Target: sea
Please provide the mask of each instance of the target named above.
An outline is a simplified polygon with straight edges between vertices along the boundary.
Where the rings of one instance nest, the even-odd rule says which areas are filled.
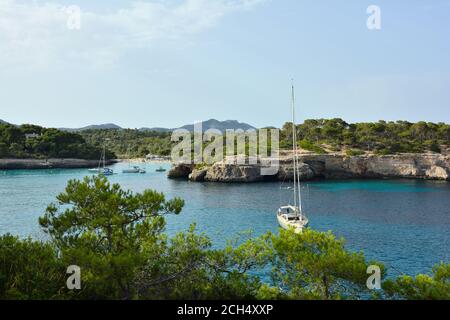
[[[429,273],[434,265],[440,262],[450,263],[450,182],[409,180],[327,180],[302,183],[301,190],[304,210],[310,221],[310,228],[321,231],[331,231],[338,237],[344,237],[348,250],[363,251],[367,258],[383,262],[388,269],[388,276],[392,277],[404,274],[413,275],[420,273]],[[251,236],[255,237],[269,232],[278,233],[276,212],[279,207],[292,202],[293,192],[288,183],[272,182],[240,184],[201,183],[168,179],[165,173],[154,171],[161,166],[169,170],[170,164],[151,163],[139,164],[147,170],[147,174],[125,174],[121,172],[132,164],[119,163],[112,166],[116,174],[108,177],[110,181],[134,192],[141,192],[146,189],[153,189],[164,193],[167,199],[180,196],[186,202],[181,214],[167,217],[166,232],[170,235],[187,230],[194,223],[198,232],[208,235],[216,247],[221,247],[232,241]],[[46,236],[39,227],[38,218],[43,215],[48,204],[55,202],[57,194],[62,193],[69,179],[80,179],[91,174],[85,169],[47,169],[43,170],[20,170],[0,171],[0,234],[8,233],[19,236],[45,240]]]

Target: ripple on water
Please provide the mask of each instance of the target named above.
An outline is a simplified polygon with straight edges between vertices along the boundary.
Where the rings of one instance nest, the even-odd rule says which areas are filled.
[[[323,181],[304,184],[302,189],[305,209],[310,219],[311,228],[323,231],[331,230],[339,237],[344,237],[350,249],[364,252],[368,258],[384,262],[390,268],[390,274],[395,275],[400,272],[411,274],[430,271],[432,266],[441,261],[449,262],[450,206],[450,183],[407,180],[395,181],[381,180],[362,181]],[[268,231],[277,232],[278,228],[275,213],[279,206],[288,202],[292,191],[280,189],[280,183],[233,184],[197,183],[168,180],[165,174],[154,172],[161,164],[144,164],[148,174],[121,174],[122,169],[129,165],[121,163],[114,166],[114,170],[119,174],[109,177],[109,181],[120,183],[123,188],[139,192],[149,188],[164,192],[168,198],[179,196],[187,202],[181,215],[167,217],[167,232],[171,234],[187,230],[190,224],[197,223],[197,230],[210,236],[215,244],[221,246],[241,232],[252,230],[254,235],[260,235]],[[86,169],[56,170],[0,171],[0,233],[8,232],[22,236],[43,237],[36,220],[45,212],[46,207],[65,186],[69,179],[80,179],[89,174]]]

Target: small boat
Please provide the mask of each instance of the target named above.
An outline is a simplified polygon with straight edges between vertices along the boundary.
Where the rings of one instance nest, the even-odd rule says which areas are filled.
[[[134,166],[132,167],[131,167],[127,169],[122,170],[122,173],[140,173],[140,169],[141,170],[139,166]]]
[[[165,172],[166,170],[166,169],[160,166],[157,170],[156,168],[156,172]]]
[[[115,174],[114,173],[114,171],[110,168],[104,167],[106,168],[103,168],[102,172],[98,173],[101,175],[107,176]]]
[[[307,227],[309,223],[309,220],[303,212],[302,207],[301,195],[300,176],[298,171],[297,142],[297,135],[295,121],[295,100],[294,87],[292,84],[292,115],[293,137],[293,157],[294,187],[293,185],[294,205],[289,205],[283,206],[278,209],[277,215],[277,219],[280,226],[281,227],[288,230],[291,229],[296,233],[302,233],[303,229]]]
[[[139,171],[140,174],[145,174],[146,172],[146,170],[141,168]]]
[[[97,168],[92,168],[87,170],[91,173],[107,176],[115,174],[114,173],[113,169],[106,167],[106,146],[104,143],[102,154]]]

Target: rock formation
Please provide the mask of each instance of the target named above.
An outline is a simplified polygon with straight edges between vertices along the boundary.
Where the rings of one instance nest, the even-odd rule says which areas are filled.
[[[299,156],[299,171],[301,180],[308,180],[320,178],[331,179],[400,178],[442,180],[450,181],[450,155],[431,154],[406,154],[379,156],[375,155],[352,156],[336,155],[315,155],[311,154]],[[169,178],[180,178],[198,182],[204,181],[211,182],[249,182],[272,181],[277,180],[282,181],[293,180],[293,164],[291,159],[283,158],[280,162],[278,173],[272,176],[261,175],[261,164],[253,165],[248,164],[242,165],[220,162],[208,167],[196,170],[194,165],[187,165],[183,164],[175,165],[169,173]]]
[[[181,164],[183,163],[174,165],[168,173],[168,178],[173,179],[188,179],[190,174],[191,174],[195,167],[194,165],[188,164]]]

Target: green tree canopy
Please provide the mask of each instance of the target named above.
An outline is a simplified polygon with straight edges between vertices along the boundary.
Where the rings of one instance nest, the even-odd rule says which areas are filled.
[[[296,299],[332,299],[351,298],[367,291],[366,282],[368,278],[367,269],[369,265],[377,265],[384,271],[383,263],[375,262],[367,262],[363,254],[350,252],[345,248],[343,239],[336,239],[331,232],[325,233],[306,229],[300,235],[290,230],[280,230],[279,236],[269,235],[267,240],[273,251],[273,260],[272,277],[275,285],[287,292],[289,297]]]
[[[413,277],[405,275],[393,280],[386,280],[383,287],[389,297],[394,298],[412,300],[450,300],[450,264],[441,263],[433,268],[433,273],[431,276],[422,274]]]
[[[115,293],[117,298],[131,298],[133,293],[131,283],[137,268],[147,260],[158,243],[161,232],[165,226],[165,222],[162,216],[169,213],[179,214],[184,204],[180,198],[166,201],[163,194],[149,190],[136,194],[122,190],[118,184],[111,185],[105,177],[86,177],[83,181],[71,180],[68,184],[64,193],[57,196],[58,203],[49,205],[44,216],[39,219],[40,224],[61,252],[63,260],[66,265],[77,265],[82,268],[84,280],[88,287],[86,291],[91,291],[92,296],[99,297],[111,297],[110,293]]]
[[[0,124],[0,158],[68,158],[91,159],[99,159],[102,151],[102,146],[95,146],[89,143],[80,135],[76,133],[67,132],[51,128],[49,129],[34,125],[27,124],[20,126],[16,126],[8,124]],[[107,150],[107,158],[112,159],[116,157],[115,154]]]

